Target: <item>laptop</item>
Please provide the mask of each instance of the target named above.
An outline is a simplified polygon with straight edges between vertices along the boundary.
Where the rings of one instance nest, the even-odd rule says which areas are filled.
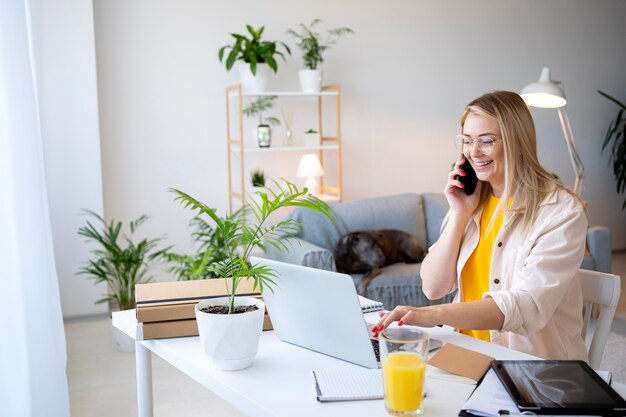
[[[275,285],[272,290],[264,289],[263,296],[276,335],[283,341],[365,367],[373,369],[378,368],[379,364],[371,342],[369,325],[365,322],[353,280],[349,275],[254,257],[250,258],[252,265],[260,264],[268,267],[276,272]]]

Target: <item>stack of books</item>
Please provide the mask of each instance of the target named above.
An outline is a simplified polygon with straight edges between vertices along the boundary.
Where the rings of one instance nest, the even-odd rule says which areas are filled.
[[[149,283],[136,285],[136,314],[139,325],[139,332],[138,337],[144,340],[198,335],[198,331],[195,318],[195,306],[198,302],[208,299],[227,296],[227,286],[231,287],[230,279],[208,279],[204,280]],[[258,298],[262,298],[260,292],[253,288],[254,280],[241,280],[236,291],[237,296],[244,296]],[[272,325],[266,311],[263,330],[272,330]]]

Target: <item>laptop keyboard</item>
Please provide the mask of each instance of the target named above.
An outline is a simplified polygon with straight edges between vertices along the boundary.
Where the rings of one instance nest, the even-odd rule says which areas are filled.
[[[377,361],[380,362],[380,355],[379,340],[377,339],[370,339],[371,341],[372,347],[374,351]]]

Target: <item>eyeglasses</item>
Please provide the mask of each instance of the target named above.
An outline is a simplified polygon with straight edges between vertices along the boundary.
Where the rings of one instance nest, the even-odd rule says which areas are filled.
[[[474,144],[476,144],[480,152],[485,155],[489,155],[493,152],[495,145],[498,140],[494,138],[486,136],[482,137],[475,141],[468,138],[462,135],[457,135],[456,141],[457,147],[460,147],[463,154],[468,155],[471,151]]]

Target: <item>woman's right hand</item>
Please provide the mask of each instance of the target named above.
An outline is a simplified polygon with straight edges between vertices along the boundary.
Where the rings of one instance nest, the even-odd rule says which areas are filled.
[[[478,206],[480,199],[482,185],[482,181],[478,180],[474,193],[470,195],[465,194],[463,190],[463,185],[457,178],[457,176],[464,176],[467,174],[461,170],[461,166],[465,161],[465,157],[463,154],[460,159],[456,162],[455,167],[449,174],[448,179],[444,192],[451,209],[452,215],[462,218],[469,218]]]

